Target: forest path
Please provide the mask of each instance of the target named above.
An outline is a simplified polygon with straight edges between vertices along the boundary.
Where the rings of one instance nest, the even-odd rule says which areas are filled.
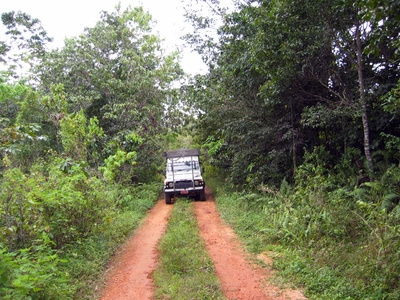
[[[213,261],[217,275],[221,283],[223,292],[227,299],[244,300],[267,300],[271,299],[284,300],[302,300],[306,299],[300,291],[292,290],[282,290],[269,283],[268,279],[272,274],[271,269],[256,264],[249,254],[245,251],[239,240],[231,228],[224,223],[218,214],[215,201],[210,190],[206,189],[207,198],[205,202],[194,202],[196,219],[199,225],[201,235],[204,240],[210,256]],[[101,300],[134,300],[153,299],[154,285],[152,279],[152,273],[157,266],[158,256],[157,245],[166,229],[173,205],[165,205],[164,200],[160,200],[149,213],[143,224],[134,235],[122,248],[110,264],[107,274],[108,279],[101,294]],[[269,258],[262,257],[264,261]]]
[[[142,225],[128,241],[123,245],[111,262],[106,275],[107,281],[101,294],[101,300],[136,300],[153,299],[154,284],[152,278],[152,274],[157,265],[158,257],[157,245],[167,227],[169,217],[173,208],[172,204],[167,206],[163,200],[159,200],[153,208],[149,212]]]

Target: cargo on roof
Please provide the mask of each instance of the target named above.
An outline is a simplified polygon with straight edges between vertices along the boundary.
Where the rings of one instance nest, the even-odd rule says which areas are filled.
[[[180,157],[185,156],[199,156],[200,154],[200,153],[199,149],[182,149],[178,150],[166,151],[163,156],[166,158]]]

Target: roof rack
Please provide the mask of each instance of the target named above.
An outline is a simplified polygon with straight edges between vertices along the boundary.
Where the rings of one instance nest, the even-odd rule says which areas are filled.
[[[200,150],[198,149],[179,149],[181,150],[176,150],[168,151],[164,152],[163,156],[166,158],[180,157],[185,156],[199,156],[200,154]]]

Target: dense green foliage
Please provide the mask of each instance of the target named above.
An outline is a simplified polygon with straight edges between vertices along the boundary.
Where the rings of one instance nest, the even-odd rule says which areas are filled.
[[[400,36],[399,1],[341,1],[291,1],[250,0],[237,2],[234,9],[224,9],[218,6],[218,1],[207,1],[215,15],[215,19],[201,15],[200,11],[189,11],[188,15],[197,30],[186,38],[203,56],[209,65],[209,74],[195,77],[185,89],[186,96],[198,110],[198,143],[202,144],[210,164],[205,172],[221,174],[219,178],[208,179],[207,183],[222,182],[229,188],[230,193],[222,194],[218,201],[223,215],[229,220],[247,241],[249,248],[254,251],[274,250],[285,254],[276,258],[276,267],[306,288],[307,294],[316,299],[398,299],[399,249],[400,232],[399,221],[399,120]],[[220,23],[214,35],[208,33]]]
[[[0,281],[0,299],[72,299],[93,298],[96,291],[93,286],[113,252],[137,226],[140,220],[157,199],[160,192],[160,178],[157,171],[160,166],[163,140],[167,126],[164,120],[164,105],[176,101],[176,93],[170,84],[182,75],[176,54],[164,55],[160,45],[160,38],[152,33],[151,16],[140,8],[122,10],[118,6],[113,13],[104,12],[95,27],[86,29],[80,37],[68,39],[62,49],[46,51],[46,43],[50,41],[39,21],[22,12],[2,13],[2,21],[6,29],[5,39],[1,41],[0,59],[10,67],[1,73],[0,84]]]
[[[169,223],[167,231],[160,244],[160,265],[155,274],[155,282],[157,286],[156,295],[156,299],[224,299],[217,279],[214,273],[214,268],[211,260],[206,251],[204,241],[201,239],[193,210],[193,204],[182,197],[174,205],[174,209]]]
[[[261,192],[236,192],[228,191],[221,178],[214,177],[217,173],[209,167],[207,182],[212,183],[220,213],[227,222],[232,225],[251,252],[268,254],[274,258],[274,268],[290,283],[295,283],[305,290],[306,295],[311,299],[399,299],[400,250],[400,210],[398,206],[393,205],[393,199],[399,197],[388,192],[398,189],[393,186],[392,179],[399,181],[400,169],[395,167],[387,171],[380,183],[366,184],[354,190],[340,189],[332,189],[336,184],[331,172],[313,159],[310,154],[298,175],[311,181],[307,188],[303,185],[291,186],[286,181],[282,182],[280,189],[271,189],[265,186]]]
[[[334,158],[333,164],[355,149],[360,153],[352,166],[359,175],[357,180],[362,181],[373,179],[393,163],[398,163],[396,151],[385,151],[396,146],[394,137],[399,136],[399,121],[397,113],[386,102],[394,97],[385,96],[397,85],[399,78],[399,21],[397,12],[400,6],[398,1],[288,1],[240,1],[234,12],[222,14],[222,24],[217,30],[218,43],[205,37],[201,48],[210,58],[210,73],[197,77],[187,88],[187,95],[199,109],[202,144],[206,144],[214,164],[222,168],[233,183],[241,185],[266,183],[278,186],[284,178],[292,182],[298,166],[302,163],[305,151],[312,152],[315,146],[324,145]],[[188,37],[190,42],[199,43],[201,30],[210,28],[203,18],[192,18],[199,33]]]
[[[187,14],[196,30],[186,38],[202,56],[209,67],[208,74],[195,76],[186,86],[176,89],[174,84],[183,76],[177,53],[165,54],[158,36],[152,33],[152,17],[141,8],[102,12],[99,22],[76,37],[68,39],[61,49],[47,50],[50,39],[38,20],[22,12],[2,13],[2,22],[7,32],[0,42],[0,61],[8,67],[0,72],[0,297],[7,299],[64,299],[90,297],[90,284],[118,243],[131,231],[156,198],[159,187],[150,183],[159,180],[162,150],[195,144],[203,148],[208,172],[222,174],[215,182],[222,182],[235,193],[219,198],[222,213],[241,233],[252,251],[274,250],[285,254],[276,258],[276,267],[302,285],[311,297],[322,299],[397,299],[399,287],[399,229],[400,71],[400,2],[396,0],[339,0],[283,1],[255,0],[237,1],[234,9],[218,7],[219,1],[192,1],[205,4],[218,17],[219,22],[188,6]],[[144,190],[152,191],[146,198]]]
[[[104,268],[106,263],[118,246],[138,225],[141,219],[157,198],[159,191],[158,185],[131,188],[118,185],[107,185],[94,177],[89,177],[81,166],[72,166],[67,172],[62,170],[66,162],[60,161],[49,165],[50,170],[43,170],[43,165],[35,167],[35,171],[28,175],[24,175],[17,169],[8,170],[3,179],[1,198],[2,204],[2,228],[0,234],[2,270],[2,279],[0,289],[0,294],[3,299],[25,299],[29,297],[41,299],[73,299],[78,294],[83,298],[90,298],[94,291],[89,285]]]

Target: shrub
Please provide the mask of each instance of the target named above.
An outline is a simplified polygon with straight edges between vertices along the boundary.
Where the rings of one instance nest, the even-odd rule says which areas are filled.
[[[4,299],[67,299],[68,291],[67,286],[68,274],[61,271],[59,267],[63,261],[51,247],[51,241],[47,235],[43,232],[41,240],[34,241],[36,245],[29,248],[19,249],[13,252],[7,252],[6,248],[0,246],[0,262],[1,260],[0,275],[1,280],[0,287],[0,296]]]
[[[0,298],[9,299],[26,299],[30,297],[40,299],[64,299],[73,298],[75,293],[79,293],[79,298],[91,293],[88,288],[96,273],[101,272],[109,257],[118,246],[137,226],[140,220],[157,199],[160,191],[160,184],[137,186],[125,186],[113,183],[106,183],[91,174],[86,162],[52,156],[47,161],[41,160],[33,165],[28,174],[17,168],[6,169],[0,182],[0,257],[1,261],[0,272]],[[86,268],[90,261],[91,269]]]
[[[263,185],[259,189],[239,192],[232,192],[220,184],[218,188],[217,201],[220,213],[235,229],[249,249],[254,252],[271,251],[276,252],[274,266],[289,280],[305,287],[307,295],[312,299],[399,299],[400,245],[399,207],[398,203],[400,172],[397,166],[388,169],[379,181],[365,183],[358,185],[339,184],[335,173],[327,168],[326,161],[311,155],[295,178],[303,180],[292,187],[284,180],[279,190]],[[213,181],[216,186],[223,181]]]

